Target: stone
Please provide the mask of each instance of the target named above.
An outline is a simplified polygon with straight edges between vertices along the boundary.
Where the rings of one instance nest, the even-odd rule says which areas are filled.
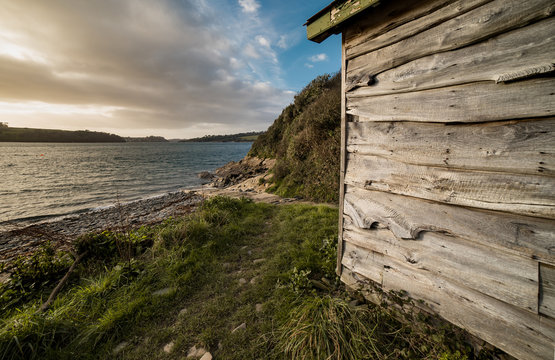
[[[245,285],[247,282],[247,280],[243,278],[240,278],[239,280],[239,284],[241,285]]]
[[[259,303],[255,305],[255,308],[256,312],[261,312],[263,309],[263,305]]]
[[[174,289],[172,288],[164,288],[153,292],[152,295],[155,296],[164,296],[168,295],[173,292]]]
[[[163,350],[165,353],[169,353],[173,350],[174,344],[174,342],[172,341],[164,346]]]
[[[197,348],[195,344],[194,346],[190,348],[187,354],[187,358],[193,358],[191,357],[197,358],[203,356],[206,352],[207,354],[207,350],[201,347]]]
[[[234,333],[240,330],[245,330],[246,328],[246,323],[243,323],[241,324],[234,329],[233,329],[231,333]]]
[[[178,316],[184,316],[187,312],[188,311],[187,308],[184,308],[180,310]]]
[[[254,285],[255,284],[256,284],[258,277],[259,276],[257,276],[253,277],[250,281],[250,284]]]
[[[207,171],[203,171],[197,174],[198,178],[205,180],[211,180],[215,178],[215,175]]]
[[[201,360],[212,360],[213,358],[210,352],[206,352],[200,359]]]
[[[261,258],[253,260],[253,263],[256,264],[262,263],[267,259]]]
[[[126,348],[128,344],[128,342],[124,342],[126,341],[119,343],[114,349],[112,353],[114,354],[112,355],[116,355],[118,354]]]

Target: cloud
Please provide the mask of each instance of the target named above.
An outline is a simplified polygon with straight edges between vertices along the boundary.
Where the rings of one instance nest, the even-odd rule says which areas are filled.
[[[305,67],[310,68],[314,68],[314,65],[309,63],[305,63],[305,65],[304,63]]]
[[[256,13],[260,7],[260,4],[255,0],[238,0],[239,4],[242,8],[243,12],[248,13]]]
[[[247,44],[244,50],[245,55],[247,55],[247,56],[255,59],[259,59],[260,58],[260,54],[258,52],[252,44]]]
[[[262,36],[259,35],[254,39],[262,46],[270,48],[270,44],[269,40]]]
[[[326,54],[325,53],[321,53],[310,57],[309,60],[312,62],[319,62],[326,61],[328,58]]]
[[[35,122],[36,127],[86,128],[90,129],[111,127],[120,130],[120,134],[145,132],[157,128],[160,134],[176,137],[176,129],[185,137],[205,134],[206,128],[197,124],[212,124],[222,132],[265,129],[293,97],[290,93],[271,85],[279,82],[279,65],[268,36],[256,19],[231,21],[233,16],[224,17],[232,10],[222,5],[202,0],[158,0],[106,0],[100,3],[83,0],[61,0],[53,2],[37,2],[33,0],[0,0],[3,11],[0,17],[0,77],[1,121],[8,121],[13,126]],[[256,11],[259,5],[255,0],[240,0],[242,11]],[[243,32],[235,31],[242,26]]]
[[[288,47],[288,41],[287,36],[283,35],[281,35],[276,45],[282,49],[287,49]]]

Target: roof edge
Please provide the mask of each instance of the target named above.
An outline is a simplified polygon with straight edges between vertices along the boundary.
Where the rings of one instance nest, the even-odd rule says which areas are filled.
[[[320,43],[332,34],[339,32],[339,25],[348,19],[368,8],[379,4],[380,0],[335,0],[316,14],[309,18],[305,24],[307,27],[307,39]]]

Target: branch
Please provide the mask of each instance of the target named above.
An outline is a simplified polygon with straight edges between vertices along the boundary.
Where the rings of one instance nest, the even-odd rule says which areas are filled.
[[[64,276],[53,290],[49,297],[47,301],[41,305],[41,306],[36,313],[40,313],[46,311],[50,306],[55,299],[57,295],[60,291],[69,278],[70,274],[71,274],[78,263],[87,255],[87,250],[77,257]]]

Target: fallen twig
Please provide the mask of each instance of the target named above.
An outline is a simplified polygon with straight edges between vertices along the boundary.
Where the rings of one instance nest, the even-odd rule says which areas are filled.
[[[81,254],[77,256],[77,257],[64,276],[53,290],[49,297],[47,301],[41,305],[37,312],[39,313],[47,310],[55,299],[57,295],[60,291],[69,278],[70,274],[71,274],[78,263],[87,255],[87,250]]]

